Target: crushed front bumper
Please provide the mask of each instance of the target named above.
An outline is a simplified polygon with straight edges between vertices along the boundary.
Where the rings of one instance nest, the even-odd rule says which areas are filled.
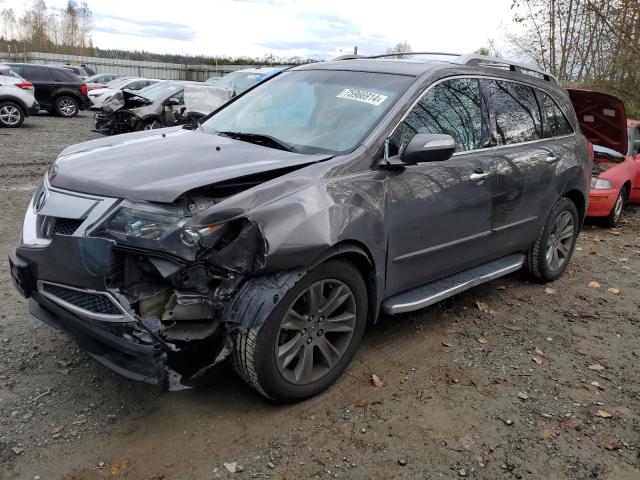
[[[167,352],[161,342],[155,341],[150,337],[148,341],[142,341],[136,332],[141,332],[135,322],[105,322],[82,315],[81,310],[72,311],[59,301],[54,300],[44,291],[37,288],[36,274],[37,264],[12,251],[9,256],[11,276],[16,289],[29,300],[29,313],[36,318],[53,327],[64,332],[75,341],[80,348],[100,363],[127,378],[148,383],[153,385],[171,387],[170,381],[180,377],[167,366]]]

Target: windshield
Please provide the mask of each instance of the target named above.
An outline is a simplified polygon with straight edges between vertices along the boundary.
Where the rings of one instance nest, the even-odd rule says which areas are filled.
[[[233,72],[224,76],[217,82],[217,86],[231,90],[237,95],[242,93],[251,87],[255,85],[264,74],[260,73],[240,72]]]
[[[353,150],[364,138],[395,101],[415,79],[409,76],[360,72],[313,70],[301,70],[285,72],[254,89],[222,109],[203,124],[204,130],[211,134],[229,132],[270,136],[293,147],[296,152],[313,153],[319,152],[342,153]]]
[[[133,81],[132,79],[128,78],[117,78],[107,83],[106,86],[108,88],[115,89],[119,89],[131,82]]]
[[[168,98],[173,94],[183,90],[184,86],[183,84],[173,83],[159,83],[152,86],[156,88],[147,87],[141,90],[136,93],[137,95],[145,98],[154,102],[162,101]]]

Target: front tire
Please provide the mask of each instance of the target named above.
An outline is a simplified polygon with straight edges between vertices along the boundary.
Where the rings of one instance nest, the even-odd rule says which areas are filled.
[[[79,109],[79,105],[78,101],[74,98],[66,95],[61,96],[56,98],[54,105],[54,110],[57,115],[63,117],[69,118],[77,116]]]
[[[342,260],[331,260],[316,267],[297,282],[285,295],[261,326],[236,336],[232,358],[234,367],[244,380],[265,396],[278,402],[294,402],[318,394],[333,384],[347,366],[360,344],[366,323],[368,302],[365,283],[357,269],[351,264]],[[255,295],[257,303],[262,298]],[[257,311],[253,307],[245,311]]]
[[[5,101],[0,103],[0,126],[8,128],[17,128],[21,126],[25,119],[25,115],[23,111],[20,106],[13,102]]]
[[[623,209],[626,202],[626,191],[624,186],[620,191],[616,199],[616,201],[609,215],[603,218],[603,225],[607,228],[615,228],[618,224],[622,216]]]
[[[574,250],[575,244],[579,230],[579,216],[575,204],[567,198],[562,198],[555,203],[548,214],[547,219],[531,249],[527,253],[525,263],[525,270],[536,280],[543,282],[550,282],[560,277],[568,265]]]

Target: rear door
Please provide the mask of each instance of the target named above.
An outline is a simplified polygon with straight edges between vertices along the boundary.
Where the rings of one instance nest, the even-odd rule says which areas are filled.
[[[389,171],[387,211],[388,239],[387,281],[386,292],[390,295],[472,267],[484,262],[486,241],[490,234],[492,197],[495,193],[496,181],[493,153],[487,147],[489,143],[488,117],[477,79],[459,78],[444,81],[429,88],[396,129],[391,138],[390,154],[400,153],[416,133],[442,133],[451,135],[456,140],[456,153],[447,161],[409,165],[398,171]]]
[[[498,193],[493,206],[492,236],[487,247],[493,258],[529,248],[557,195],[556,166],[566,153],[559,145],[554,145],[545,139],[541,110],[532,87],[516,82],[488,79],[483,79],[482,84],[487,96],[491,111],[497,173]]]
[[[34,86],[36,99],[44,110],[52,107],[52,94],[55,90],[57,86],[54,79],[50,74],[48,69],[44,67],[33,65],[24,65],[22,69],[22,77],[31,82]]]

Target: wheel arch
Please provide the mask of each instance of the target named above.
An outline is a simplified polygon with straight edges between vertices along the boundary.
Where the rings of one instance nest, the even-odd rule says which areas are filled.
[[[626,199],[627,201],[630,197],[632,189],[632,184],[631,180],[628,180],[624,183],[622,188],[624,188],[626,192]]]
[[[14,103],[21,109],[24,116],[27,117],[29,116],[28,109],[25,103],[20,99],[19,98],[8,95],[0,95],[0,102],[4,102],[5,101]]]
[[[321,254],[317,256],[309,266],[309,270],[329,260],[344,259],[353,265],[361,274],[367,288],[368,302],[368,313],[367,324],[374,324],[378,319],[382,294],[383,278],[382,274],[376,266],[373,256],[365,244],[356,240],[344,240],[327,249]]]
[[[567,198],[573,202],[578,212],[581,226],[583,225],[586,214],[587,201],[581,191],[576,189],[567,191],[563,195],[563,197]]]

